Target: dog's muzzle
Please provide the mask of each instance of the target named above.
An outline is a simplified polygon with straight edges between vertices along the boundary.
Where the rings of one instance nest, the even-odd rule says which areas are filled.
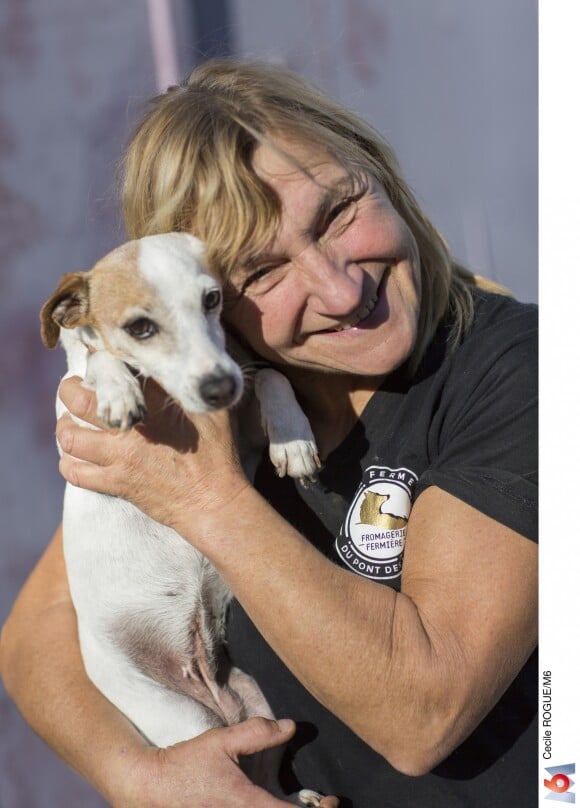
[[[216,371],[205,376],[200,380],[199,387],[199,394],[203,402],[210,407],[216,409],[226,407],[232,404],[237,397],[238,393],[238,382],[235,376],[225,371]]]

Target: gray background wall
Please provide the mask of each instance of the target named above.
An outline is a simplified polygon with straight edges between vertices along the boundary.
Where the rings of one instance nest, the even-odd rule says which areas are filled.
[[[171,4],[181,73],[210,54],[230,52],[281,61],[300,71],[373,122],[393,143],[409,182],[458,257],[475,270],[501,281],[525,301],[537,299],[537,7],[533,0],[296,0],[175,1]],[[0,549],[0,622],[5,618],[20,586],[58,523],[63,486],[57,474],[53,434],[53,395],[63,366],[62,355],[44,350],[38,337],[38,310],[63,272],[90,266],[102,254],[124,239],[115,198],[114,167],[145,99],[157,92],[146,0],[50,0],[5,0],[0,6],[0,319],[0,442],[2,457]],[[42,744],[26,726],[0,686],[0,808],[96,808],[104,802]]]

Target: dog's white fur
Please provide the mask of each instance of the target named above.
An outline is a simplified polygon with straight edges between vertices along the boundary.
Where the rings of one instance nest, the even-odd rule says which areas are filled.
[[[127,501],[66,485],[63,522],[65,556],[72,598],[76,609],[83,662],[92,681],[155,745],[166,746],[192,737],[212,727],[228,725],[253,716],[273,716],[255,681],[239,670],[223,665],[222,647],[225,613],[230,594],[208,560],[172,530],[153,521]],[[145,405],[140,384],[128,365],[144,377],[152,377],[188,413],[201,413],[233,404],[242,394],[243,380],[239,366],[226,354],[224,334],[219,320],[221,287],[206,267],[203,245],[191,235],[173,233],[141,239],[112,251],[88,273],[67,274],[41,312],[44,343],[53,348],[58,336],[66,351],[69,373],[81,376],[96,393],[100,418],[107,424],[124,430],[143,418]],[[273,461],[281,474],[310,478],[317,467],[316,449],[310,428],[285,377],[270,369],[258,371],[255,387]],[[279,759],[276,752],[265,759],[262,772],[251,775],[276,794]],[[304,790],[290,799],[298,805],[319,805],[317,794]],[[57,401],[58,415],[65,408]]]

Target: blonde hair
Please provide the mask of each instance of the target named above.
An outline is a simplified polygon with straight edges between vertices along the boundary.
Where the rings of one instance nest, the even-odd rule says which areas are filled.
[[[443,315],[450,311],[453,323],[451,339],[456,344],[472,322],[473,302],[470,289],[476,282],[475,276],[454,262],[443,239],[423,213],[403,179],[393,149],[373,127],[291,71],[269,64],[223,60],[210,60],[194,70],[186,81],[152,100],[152,106],[130,141],[123,164],[123,202],[126,228],[131,239],[162,232],[189,230],[206,242],[210,263],[225,281],[242,256],[265,245],[275,233],[281,215],[278,195],[253,172],[252,158],[257,145],[277,134],[323,149],[351,171],[367,171],[380,182],[417,242],[421,264],[422,293],[417,342],[410,363],[416,368]]]

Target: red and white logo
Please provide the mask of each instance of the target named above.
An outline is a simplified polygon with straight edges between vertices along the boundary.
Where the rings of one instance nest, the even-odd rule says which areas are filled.
[[[544,786],[551,793],[545,794],[545,799],[567,803],[575,804],[575,793],[570,791],[575,782],[568,776],[575,773],[575,764],[566,764],[559,766],[546,767],[545,770],[551,776],[550,779],[544,779]]]

